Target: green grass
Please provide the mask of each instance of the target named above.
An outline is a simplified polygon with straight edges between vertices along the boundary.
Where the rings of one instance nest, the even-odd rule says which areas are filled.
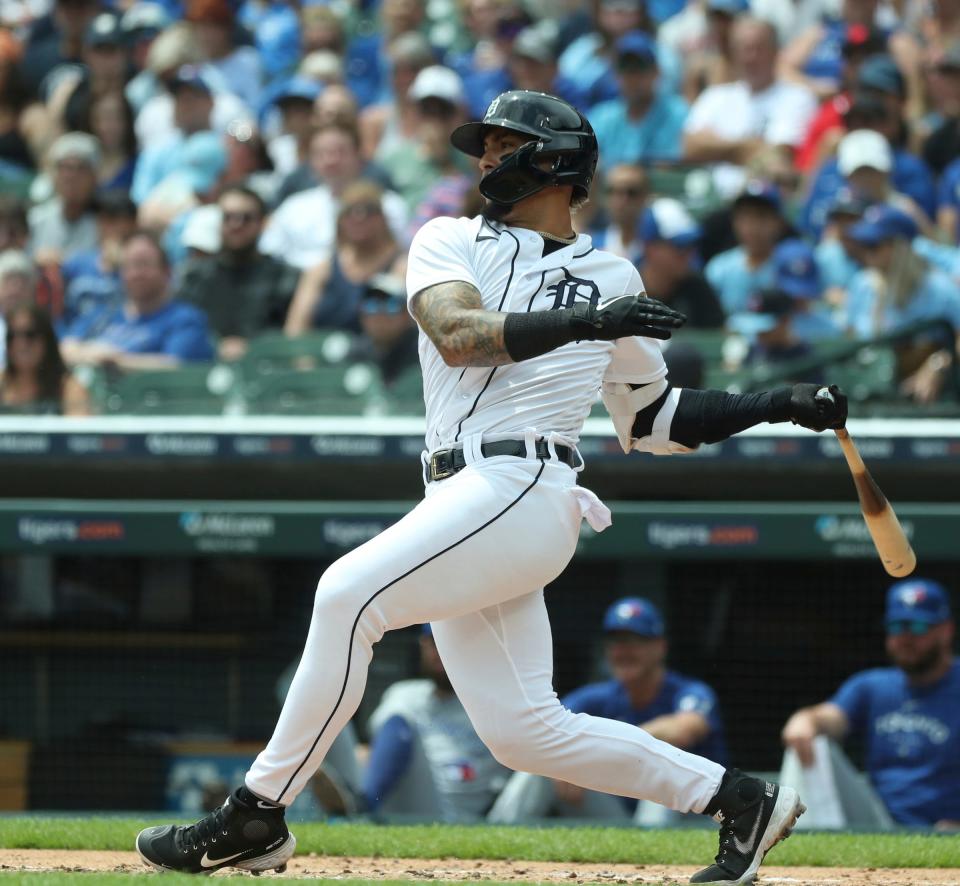
[[[336,856],[346,855],[397,858],[499,859],[638,864],[703,864],[716,852],[716,837],[711,829],[644,831],[626,828],[558,827],[543,828],[433,825],[383,826],[360,823],[341,824],[293,823],[299,852]],[[770,861],[779,865],[869,867],[960,867],[960,837],[917,834],[819,834],[799,833],[775,850]],[[143,819],[11,816],[0,818],[0,848],[23,848],[131,850],[138,829],[159,821]]]

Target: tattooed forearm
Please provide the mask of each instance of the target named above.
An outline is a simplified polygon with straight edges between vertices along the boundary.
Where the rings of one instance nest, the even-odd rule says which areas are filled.
[[[423,290],[414,297],[412,304],[413,313],[421,327],[437,348],[446,363],[451,366],[495,366],[513,362],[504,346],[503,328],[506,314],[483,309],[480,293],[473,286],[464,282],[449,282],[436,285]]]

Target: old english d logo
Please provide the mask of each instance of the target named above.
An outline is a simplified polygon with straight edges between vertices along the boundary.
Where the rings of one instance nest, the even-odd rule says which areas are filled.
[[[564,279],[548,287],[545,294],[553,296],[554,300],[551,309],[555,310],[573,307],[576,302],[585,301],[595,305],[599,302],[600,294],[597,285],[592,281],[574,277],[564,268]]]

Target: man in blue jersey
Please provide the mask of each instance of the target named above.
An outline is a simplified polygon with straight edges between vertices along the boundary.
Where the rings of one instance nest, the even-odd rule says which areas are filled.
[[[583,686],[570,693],[561,701],[569,710],[638,725],[658,739],[726,765],[726,745],[715,692],[705,683],[668,669],[665,662],[668,649],[662,616],[655,606],[646,599],[634,597],[619,599],[608,608],[603,621],[605,661],[612,679]],[[588,817],[623,817],[633,813],[635,801],[591,793],[577,786],[558,781],[550,782],[521,772],[511,779],[491,813],[491,820],[503,822],[547,815],[552,810],[564,815]],[[637,819],[643,821],[644,810],[638,810]],[[523,783],[523,796],[518,788]]]
[[[804,766],[813,764],[813,738],[822,734],[839,741],[851,735],[862,738],[869,779],[896,823],[911,826],[934,826],[942,830],[960,829],[960,663],[953,656],[954,623],[945,589],[934,581],[913,578],[895,583],[888,592],[886,612],[886,651],[894,667],[870,669],[851,676],[829,701],[799,710],[790,717],[783,730],[784,743],[795,750]]]

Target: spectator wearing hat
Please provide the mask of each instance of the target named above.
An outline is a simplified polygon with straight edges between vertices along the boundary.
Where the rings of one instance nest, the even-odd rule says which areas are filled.
[[[838,192],[827,214],[827,224],[822,238],[815,248],[815,255],[824,289],[824,301],[834,309],[845,305],[847,290],[851,281],[860,268],[857,245],[848,236],[850,227],[861,219],[869,204],[846,186]]]
[[[848,133],[860,129],[872,129],[884,136],[893,150],[890,180],[894,190],[910,197],[929,219],[934,217],[936,202],[936,191],[933,177],[922,159],[901,146],[904,140],[903,100],[906,93],[903,78],[890,56],[872,55],[863,62],[858,72],[856,90],[843,120]],[[808,197],[801,213],[800,225],[805,230],[818,239],[825,222],[827,211],[836,193],[844,185],[844,177],[838,168],[838,158],[834,155],[823,162],[810,186]]]
[[[749,297],[755,292],[772,287],[774,283],[773,251],[785,230],[779,192],[766,182],[754,181],[748,183],[745,189],[734,201],[732,209],[732,224],[738,245],[711,258],[704,268],[705,277],[717,294],[724,311],[728,316],[743,310]]]
[[[48,14],[36,19],[31,23],[24,41],[23,57],[20,62],[20,72],[25,86],[31,96],[38,97],[42,95],[41,85],[50,72],[64,64],[80,63],[84,39],[88,26],[101,9],[98,0],[55,0]]]
[[[840,88],[838,92],[825,98],[811,122],[803,143],[798,150],[795,160],[796,168],[802,172],[809,172],[817,168],[826,156],[833,152],[836,142],[843,134],[845,127],[845,118],[851,106],[860,68],[865,60],[872,55],[883,52],[886,44],[886,33],[876,27],[859,24],[848,24],[845,29],[841,53],[842,63]]]
[[[695,268],[696,248],[702,231],[680,201],[670,198],[658,198],[643,210],[639,226],[639,235],[643,245],[643,256],[638,266],[647,294],[667,304],[686,315],[688,328],[721,328],[726,318],[714,289]]]
[[[871,29],[876,27],[879,0],[843,0],[839,17],[830,17],[813,25],[795,37],[784,49],[780,62],[781,74],[792,81],[803,84],[822,98],[827,98],[841,89],[843,84],[844,46],[851,26]],[[914,83],[914,89],[920,89],[919,47],[914,37],[906,31],[884,29],[879,33],[885,43],[881,51],[888,51],[896,60],[897,65]]]
[[[778,48],[776,33],[772,24],[744,16],[735,22],[732,37],[734,58],[739,81],[709,87],[695,101],[685,122],[683,156],[686,162],[713,165],[715,185],[722,195],[733,196],[742,188],[746,175],[744,168],[755,155],[771,149],[779,151],[792,161],[793,152],[801,143],[816,109],[814,95],[804,87],[777,78],[775,67]]]
[[[891,585],[887,595],[885,618],[885,649],[892,666],[861,671],[844,682],[830,700],[794,712],[781,731],[784,745],[796,753],[803,767],[822,765],[834,770],[838,797],[846,808],[847,791],[857,791],[856,782],[845,773],[850,768],[837,763],[837,754],[818,747],[818,735],[837,743],[853,736],[863,742],[865,767],[872,787],[896,824],[954,830],[960,827],[960,793],[955,789],[960,780],[960,665],[952,654],[955,627],[947,591],[940,583],[924,578],[910,578]],[[815,815],[820,797],[808,790],[804,796]]]
[[[185,65],[178,69],[168,85],[173,104],[175,131],[169,136],[158,136],[157,141],[149,140],[144,146],[135,172],[131,195],[138,205],[147,200],[153,190],[168,176],[183,164],[183,153],[188,139],[198,133],[216,131],[211,122],[214,105],[214,90],[211,78],[203,69],[193,65]]]
[[[413,101],[409,96],[410,89],[419,72],[435,63],[432,47],[426,37],[413,31],[399,36],[387,46],[387,56],[390,62],[390,96],[363,109],[359,118],[358,125],[364,158],[369,161],[389,153],[405,142],[413,140],[417,129],[417,114]]]
[[[113,311],[121,305],[123,298],[120,264],[124,241],[136,230],[137,209],[124,191],[108,191],[97,195],[95,208],[98,243],[94,249],[80,251],[62,265],[64,288],[64,309],[57,326],[61,330],[68,329],[80,316],[100,311]]]
[[[519,89],[552,94],[572,103],[577,102],[579,94],[577,84],[558,72],[558,46],[556,29],[550,22],[539,22],[522,29],[510,45],[506,68],[509,82],[508,89]]]
[[[38,264],[58,264],[82,250],[95,248],[97,243],[96,221],[93,211],[93,202],[97,186],[96,172],[100,159],[99,145],[94,137],[86,133],[72,132],[60,137],[50,148],[47,159],[52,169],[54,196],[49,200],[32,208],[28,215],[32,247]]]
[[[642,257],[643,244],[639,236],[640,219],[649,196],[649,187],[646,175],[641,167],[631,164],[610,165],[603,176],[604,184],[604,211],[597,221],[599,226],[590,230],[593,245],[629,260],[636,265]]]
[[[261,118],[269,118],[271,109],[275,108],[279,115],[280,133],[269,140],[267,149],[276,173],[281,179],[306,162],[313,125],[313,111],[314,103],[324,89],[320,84],[303,76],[295,76],[281,81],[272,89],[266,90],[268,104]]]
[[[301,269],[313,267],[330,258],[336,239],[336,220],[342,195],[347,187],[361,178],[363,171],[358,134],[355,128],[340,123],[328,123],[315,131],[310,144],[310,165],[314,175],[322,184],[295,194],[283,201],[273,214],[264,232],[261,244],[262,251],[280,258]],[[394,238],[399,243],[404,242],[408,219],[408,213],[404,199],[393,191],[385,191],[382,198],[382,208]]]
[[[730,328],[747,336],[752,342],[747,358],[748,362],[774,362],[794,359],[807,354],[818,341],[841,337],[841,328],[832,318],[823,297],[823,284],[813,251],[804,241],[792,238],[780,242],[773,252],[774,286],[755,294],[748,300],[747,310],[730,317]],[[820,382],[818,377],[793,378],[793,382]]]
[[[214,357],[206,316],[195,307],[173,299],[170,290],[170,270],[165,251],[158,240],[149,233],[140,231],[128,238],[123,247],[120,267],[124,296],[123,304],[118,308],[106,308],[81,315],[65,331],[60,348],[68,365],[93,365],[128,370],[175,368],[185,362],[210,360]]]
[[[935,175],[941,175],[948,166],[960,156],[960,41],[945,51],[938,59],[930,74],[930,85],[935,110],[930,133],[923,143],[922,152],[923,159]]]
[[[159,235],[166,233],[167,242],[173,246],[185,220],[182,216],[197,206],[215,201],[227,167],[227,152],[223,136],[210,131],[201,131],[191,135],[184,141],[177,165],[148,195],[139,208],[139,220],[141,227],[155,232]],[[175,246],[173,260],[175,265],[182,257]]]
[[[722,763],[726,761],[726,744],[716,694],[707,684],[667,668],[668,647],[663,619],[658,609],[646,598],[630,597],[617,600],[607,610],[602,621],[604,662],[611,679],[577,688],[562,699],[563,705],[574,713],[585,713],[640,726],[658,739]],[[632,813],[636,801],[596,794],[580,787],[520,772],[512,777],[491,812],[490,819],[499,822],[516,822],[548,814],[552,808],[566,815],[616,817]],[[637,814],[642,817],[644,803]]]
[[[591,121],[597,136],[602,160],[605,165],[629,163],[641,164],[676,162],[682,154],[682,131],[688,109],[685,101],[678,96],[658,94],[657,86],[659,76],[655,41],[642,31],[632,31],[620,38],[615,45],[615,65],[620,97],[598,104],[591,113]]]
[[[243,102],[248,112],[259,107],[263,76],[261,61],[256,49],[251,46],[237,46],[235,42],[236,24],[233,9],[228,0],[187,0],[185,20],[192,26],[201,53],[200,58],[219,75],[227,90],[238,96]]]
[[[223,360],[238,360],[246,352],[249,339],[266,330],[281,329],[300,276],[298,271],[282,260],[261,253],[257,247],[266,217],[266,205],[255,191],[233,184],[224,189],[218,200],[221,220],[219,249],[211,256],[189,260],[185,265],[176,297],[197,307],[207,315],[213,333],[219,338],[218,355]]]
[[[616,42],[629,32],[640,30],[650,33],[654,30],[646,4],[641,0],[599,0],[596,10],[595,31],[579,35],[562,53],[559,60],[559,73],[579,87],[580,93],[575,104],[587,112],[598,103],[618,97],[618,87],[614,73]],[[657,43],[657,60],[660,73],[660,90],[666,94],[679,94],[683,61],[670,49]]]
[[[870,204],[889,204],[910,215],[921,229],[929,229],[931,224],[921,208],[908,196],[895,190],[891,182],[894,160],[894,154],[887,139],[880,133],[867,129],[860,129],[847,133],[837,146],[837,169],[853,192]]]
[[[848,236],[861,250],[865,267],[851,281],[845,316],[845,327],[857,338],[866,339],[898,330],[914,322],[931,319],[944,319],[960,331],[960,292],[955,282],[940,269],[933,267],[914,250],[913,242],[920,231],[911,216],[889,205],[880,205],[869,208],[861,219],[849,229]],[[929,335],[921,341],[902,347],[900,357],[903,390],[922,403],[936,399],[951,363],[955,359],[960,341],[948,341],[938,335]]]
[[[450,143],[450,135],[454,128],[465,120],[465,93],[459,75],[449,68],[437,65],[422,69],[410,87],[409,96],[415,110],[417,124],[415,137],[380,155],[378,166],[384,171],[396,190],[405,200],[410,213],[414,213],[435,185],[443,178],[456,178],[460,199],[473,182],[471,166],[463,159],[465,155],[454,150]]]
[[[356,339],[347,356],[348,361],[373,363],[379,369],[381,378],[387,390],[402,375],[411,369],[419,373],[418,329],[407,309],[405,281],[401,275],[385,273],[372,277],[363,294],[359,306],[359,319],[362,334]]]

